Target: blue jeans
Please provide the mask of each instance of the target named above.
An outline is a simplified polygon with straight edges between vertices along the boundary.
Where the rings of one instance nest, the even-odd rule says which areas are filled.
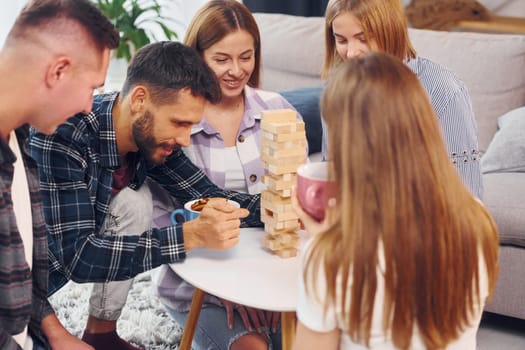
[[[233,342],[244,335],[257,332],[251,332],[246,329],[242,320],[237,312],[234,313],[234,321],[233,328],[229,329],[227,325],[227,316],[225,308],[219,306],[211,305],[201,309],[193,341],[192,348],[195,350],[229,350]],[[281,350],[281,331],[280,324],[276,333],[272,333],[265,329],[265,332],[269,350]],[[177,321],[182,328],[185,324],[189,312],[179,312],[164,305],[169,315]]]

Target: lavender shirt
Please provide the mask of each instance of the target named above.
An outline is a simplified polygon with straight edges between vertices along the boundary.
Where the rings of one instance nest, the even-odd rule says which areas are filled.
[[[295,108],[278,93],[251,88],[246,86],[244,90],[245,102],[245,109],[243,118],[237,134],[237,140],[236,144],[237,152],[243,167],[246,186],[250,194],[260,193],[264,186],[260,178],[265,172],[261,160],[261,142],[260,113],[265,110]],[[225,161],[226,151],[221,136],[206,120],[205,115],[201,122],[192,128],[191,145],[184,150],[192,162],[204,171],[212,181],[221,188],[225,187],[226,170]],[[168,265],[164,265],[153,273],[153,279],[158,296],[164,304],[180,312],[187,312],[190,306],[194,288],[177,275]],[[206,294],[203,307],[210,304],[223,305],[216,297]],[[297,113],[298,120],[302,120],[301,114]]]

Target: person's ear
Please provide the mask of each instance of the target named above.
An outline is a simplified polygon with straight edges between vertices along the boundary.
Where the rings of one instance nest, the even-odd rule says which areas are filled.
[[[138,113],[142,112],[145,108],[148,96],[148,94],[147,90],[144,86],[138,85],[132,89],[130,96],[131,106],[131,112],[134,113]]]
[[[66,56],[61,56],[53,61],[49,67],[46,73],[46,83],[49,87],[53,87],[65,80],[68,75],[72,73],[72,63],[70,58]]]

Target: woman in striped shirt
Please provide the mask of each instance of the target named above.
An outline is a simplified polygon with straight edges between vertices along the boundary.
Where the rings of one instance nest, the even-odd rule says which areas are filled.
[[[330,0],[327,6],[325,17],[325,59],[323,69],[324,77],[341,62],[369,51],[381,51],[399,58],[416,74],[427,93],[436,114],[450,159],[463,181],[472,194],[481,199],[482,195],[482,183],[480,171],[476,121],[467,89],[464,83],[450,70],[416,54],[410,40],[403,8],[399,0]],[[323,155],[326,159],[327,149],[327,128],[323,128]]]

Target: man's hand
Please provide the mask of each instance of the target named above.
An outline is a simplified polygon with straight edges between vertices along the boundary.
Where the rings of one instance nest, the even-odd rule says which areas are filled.
[[[230,204],[226,199],[220,198],[211,198],[201,212],[198,218],[187,222],[183,224],[183,229],[185,248],[187,251],[198,247],[205,247],[210,249],[223,250],[233,247],[238,242],[240,231],[240,219],[249,216],[249,211],[242,208],[237,208]]]
[[[63,326],[58,319],[55,314],[50,314],[43,319],[41,323],[42,329],[48,340],[50,345],[51,349],[56,350],[95,350],[94,348],[73,335],[66,330]]]

